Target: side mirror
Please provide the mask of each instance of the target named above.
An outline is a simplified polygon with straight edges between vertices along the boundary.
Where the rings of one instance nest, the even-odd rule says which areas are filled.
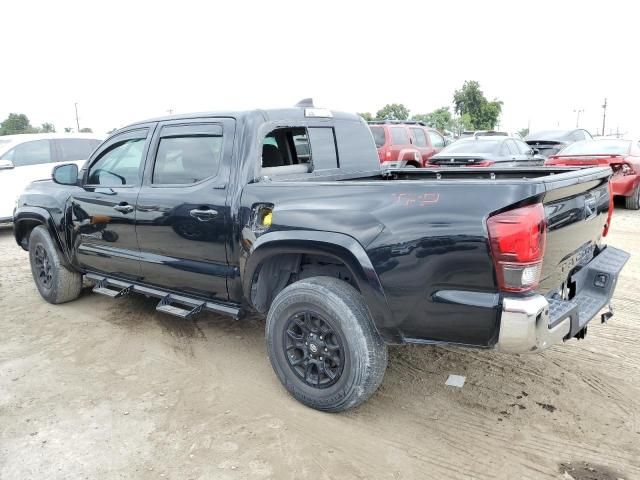
[[[55,183],[63,185],[78,185],[78,172],[79,174],[78,165],[71,163],[55,166],[52,172],[52,179]]]
[[[531,151],[531,155],[537,155],[539,154],[539,150],[536,148],[532,148]]]
[[[11,169],[15,168],[15,166],[12,161],[8,160],[0,160],[0,170],[7,169]]]

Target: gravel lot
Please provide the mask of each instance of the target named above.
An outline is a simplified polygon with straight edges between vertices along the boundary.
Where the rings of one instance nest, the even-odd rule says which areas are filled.
[[[205,313],[194,323],[154,312],[155,301],[136,296],[115,301],[86,291],[79,300],[62,306],[51,306],[40,298],[31,279],[27,255],[15,245],[10,229],[0,230],[0,476],[1,480],[76,478],[260,479],[443,478],[455,479],[513,478],[640,479],[640,213],[616,208],[610,243],[633,253],[619,283],[614,304],[615,316],[605,327],[594,321],[586,339],[555,347],[539,355],[512,356],[470,349],[426,347],[392,347],[389,367],[382,387],[366,405],[345,414],[324,414],[302,407],[279,385],[266,356],[262,319],[235,321]],[[466,375],[464,389],[444,386],[448,374]]]

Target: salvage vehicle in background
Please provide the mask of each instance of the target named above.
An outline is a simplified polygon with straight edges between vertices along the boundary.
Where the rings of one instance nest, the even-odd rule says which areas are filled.
[[[523,140],[522,136],[517,132],[500,131],[492,130],[479,130],[475,131],[462,131],[459,138],[465,138],[477,136],[507,136],[515,138],[521,140]]]
[[[460,139],[429,159],[428,167],[482,167],[495,166],[506,167],[539,166],[543,165],[544,159],[538,155],[535,150],[522,141],[508,136],[486,136],[482,135]]]
[[[536,352],[586,333],[587,325],[609,302],[628,254],[602,242],[611,222],[610,168],[381,169],[369,126],[357,115],[313,108],[308,100],[293,108],[173,116],[136,123],[115,132],[96,149],[79,173],[76,163],[56,166],[52,181],[33,182],[18,199],[13,230],[17,244],[28,251],[34,282],[43,299],[54,304],[72,301],[80,295],[83,276],[95,282],[94,292],[117,299],[136,292],[160,299],[156,310],[189,320],[204,310],[241,318],[246,311],[266,315],[267,352],[275,373],[285,388],[303,404],[324,411],[342,411],[362,403],[380,386],[387,364],[387,344],[455,344],[518,353]]]
[[[424,167],[430,158],[444,148],[447,142],[442,134],[436,130],[419,121],[396,121],[387,120],[383,121],[368,121],[378,152],[378,157],[383,168]]]
[[[591,140],[593,136],[587,131],[579,128],[571,130],[550,130],[534,132],[525,137],[526,143],[537,150],[540,155],[546,158],[558,152],[566,146],[577,141]]]
[[[575,142],[547,159],[544,165],[551,166],[586,166],[590,165],[605,166],[610,166],[614,172],[610,181],[612,194],[624,198],[626,209],[640,210],[640,142],[633,140],[603,138],[587,141]]]
[[[58,163],[77,161],[79,165],[87,159],[92,152],[102,141],[101,137],[91,134],[65,134],[47,133],[45,134],[25,134],[0,136],[0,223],[10,222],[17,197],[22,190],[32,181],[50,178],[52,167]]]

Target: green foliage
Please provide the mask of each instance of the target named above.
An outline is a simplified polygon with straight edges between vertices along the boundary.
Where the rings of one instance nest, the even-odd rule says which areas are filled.
[[[461,115],[461,118],[468,114],[469,129],[477,130],[486,129],[494,129],[497,123],[501,113],[503,102],[496,99],[492,101],[488,101],[485,97],[477,81],[465,81],[461,89],[455,91],[454,96],[455,112]]]
[[[118,129],[116,128],[112,128],[111,130],[107,131],[107,135],[108,133],[109,135],[113,133]]]
[[[518,132],[523,138],[527,136],[529,133],[529,128],[523,128],[518,131]]]
[[[93,130],[91,128],[85,127],[86,128],[82,128],[78,131],[81,133],[93,133]]]
[[[377,112],[376,117],[377,120],[405,120],[409,119],[410,111],[402,104],[386,104],[382,109]]]
[[[8,117],[0,124],[0,135],[26,134],[31,133],[55,133],[55,126],[51,123],[48,122],[42,123],[40,127],[32,127],[28,118],[25,114],[10,113]]]
[[[64,127],[64,132],[66,133],[70,133],[74,130],[70,127]]]
[[[27,116],[23,114],[10,113],[8,117],[0,124],[0,135],[8,135],[28,133],[33,133],[33,129]]]
[[[368,122],[374,120],[374,118],[372,114],[368,112],[364,112],[362,113],[357,113],[357,115],[358,115]]]
[[[425,122],[428,125],[441,131],[452,129],[452,125],[453,119],[449,108],[445,106],[437,109],[427,114],[417,114],[412,116],[412,120],[421,121]]]

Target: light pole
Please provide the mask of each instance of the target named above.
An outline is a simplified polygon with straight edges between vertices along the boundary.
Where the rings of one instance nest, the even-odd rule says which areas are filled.
[[[602,104],[603,112],[602,133],[603,137],[605,134],[605,128],[606,114],[607,104],[607,100],[605,97],[604,102],[603,106]]]
[[[76,119],[77,129],[78,134],[80,131],[79,122],[78,111],[77,107],[78,103],[76,102],[75,104],[74,102],[75,112]]]
[[[574,109],[573,112],[577,114],[576,121],[576,128],[580,127],[579,126],[579,123],[580,113],[583,113],[584,111],[584,109]]]

